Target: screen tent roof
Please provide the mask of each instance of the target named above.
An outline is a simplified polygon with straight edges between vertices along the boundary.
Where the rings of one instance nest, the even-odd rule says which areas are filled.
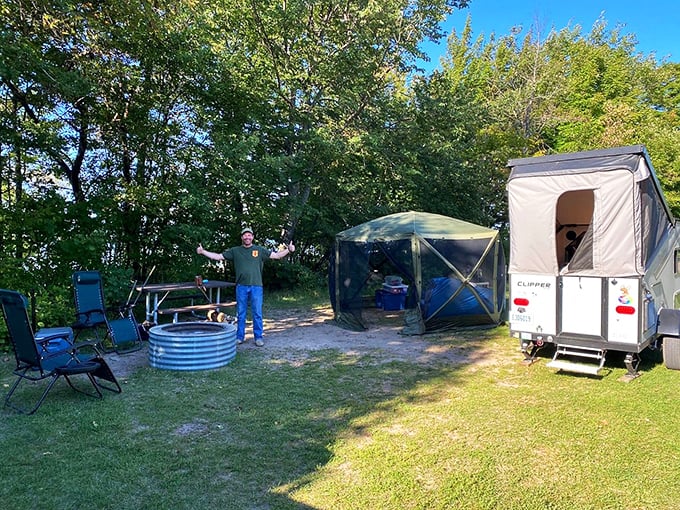
[[[436,214],[411,211],[388,215],[374,219],[341,232],[336,235],[336,239],[340,241],[357,241],[361,242],[378,241],[386,241],[409,238],[415,234],[426,239],[480,239],[497,237],[498,231],[456,219]]]

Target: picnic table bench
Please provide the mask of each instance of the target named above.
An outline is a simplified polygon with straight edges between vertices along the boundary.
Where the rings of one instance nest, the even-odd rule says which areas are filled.
[[[159,308],[156,312],[160,315],[173,315],[173,322],[177,322],[179,314],[184,313],[192,313],[200,311],[207,311],[216,310],[218,311],[223,308],[236,307],[236,301],[230,301],[232,302],[215,303],[199,304],[189,305],[171,308]]]

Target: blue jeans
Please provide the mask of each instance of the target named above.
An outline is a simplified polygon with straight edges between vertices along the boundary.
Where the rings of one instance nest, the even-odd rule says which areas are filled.
[[[248,301],[250,300],[253,325],[253,331],[255,339],[261,339],[263,335],[263,318],[262,314],[263,296],[263,286],[237,285],[236,290],[237,316],[237,340],[243,341],[245,338],[245,329]]]

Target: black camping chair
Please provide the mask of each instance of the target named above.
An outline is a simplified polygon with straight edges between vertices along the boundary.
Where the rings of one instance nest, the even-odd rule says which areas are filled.
[[[140,327],[131,312],[119,318],[108,321],[109,333],[109,337],[112,343],[114,349],[118,354],[123,354],[139,350],[142,346],[142,340],[140,332]]]
[[[36,339],[32,329],[27,311],[27,302],[24,296],[15,291],[0,289],[0,304],[8,333],[16,358],[16,369],[12,372],[18,377],[5,397],[5,405],[23,414],[32,414],[38,409],[57,380],[63,376],[71,388],[86,395],[102,399],[101,388],[120,394],[122,390],[105,360],[98,356],[81,354],[70,340],[70,330],[65,337],[62,331],[52,335],[44,335]],[[20,383],[25,380],[35,381],[50,380],[36,404],[30,410],[17,405],[11,400]],[[86,391],[77,387],[70,377],[85,374],[93,387],[93,391]]]
[[[72,278],[76,313],[76,321],[71,325],[75,332],[76,339],[85,330],[91,330],[95,336],[97,344],[101,345],[105,337],[108,330],[105,305],[101,275],[98,271],[79,271],[72,274]]]
[[[72,274],[76,313],[76,322],[71,326],[76,332],[76,339],[85,330],[91,330],[95,338],[93,342],[99,352],[108,352],[112,350],[119,354],[129,353],[139,350],[142,346],[142,340],[134,317],[131,308],[123,308],[118,310],[118,317],[114,320],[122,323],[116,326],[116,332],[113,331],[112,326],[107,314],[112,312],[106,309],[102,279],[99,271],[78,271]],[[134,337],[126,327],[129,322],[134,323],[136,330]],[[113,349],[108,349],[103,345],[108,338],[111,342]]]

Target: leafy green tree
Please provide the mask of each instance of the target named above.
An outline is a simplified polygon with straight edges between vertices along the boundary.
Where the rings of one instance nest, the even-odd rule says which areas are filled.
[[[482,37],[472,42],[470,20],[459,38],[454,32],[449,39],[449,51],[440,77],[436,74],[429,79],[431,88],[437,79],[443,83],[425,95],[450,101],[465,97],[468,104],[477,109],[479,122],[469,121],[466,125],[475,132],[472,152],[478,155],[466,154],[465,161],[476,161],[481,167],[473,173],[483,180],[485,175],[493,191],[487,194],[475,187],[475,196],[486,197],[501,226],[504,209],[504,179],[502,167],[509,158],[559,152],[566,152],[641,143],[659,154],[657,159],[665,165],[658,173],[677,211],[676,151],[677,97],[673,85],[677,78],[676,69],[658,65],[653,57],[636,53],[634,36],[624,34],[620,26],[610,30],[602,17],[594,25],[590,33],[582,36],[580,27],[555,30],[544,36],[534,29],[523,35],[519,29],[498,39],[492,34],[486,43]]]
[[[192,203],[192,212],[176,212],[182,222],[205,212],[202,201],[179,202],[167,192],[184,189],[183,178],[191,169],[197,130],[193,121],[192,107],[201,79],[213,65],[206,60],[205,42],[190,21],[193,11],[175,7],[175,2],[34,2],[28,10],[25,2],[14,0],[2,5],[3,50],[0,56],[0,90],[5,95],[4,126],[17,134],[2,171],[18,195],[27,185],[31,193],[40,183],[69,183],[60,192],[73,200],[81,214],[73,216],[71,230],[87,233],[90,250],[78,250],[72,265],[88,267],[110,264],[133,264],[139,273],[144,269],[143,262],[176,254],[159,250],[158,233],[175,229],[173,213]],[[99,261],[82,256],[90,251],[99,252]]]
[[[298,1],[285,2],[220,2],[212,20],[219,30],[215,46],[224,48],[224,58],[233,64],[232,72],[250,86],[259,106],[253,109],[254,118],[244,129],[244,136],[255,141],[247,161],[230,175],[241,186],[244,205],[250,210],[254,209],[253,196],[265,202],[261,217],[250,217],[273,238],[281,235],[277,230],[283,226],[283,237],[292,237],[301,221],[307,221],[305,232],[312,233],[320,218],[318,207],[307,207],[315,202],[333,210],[336,201],[328,200],[361,183],[382,186],[384,181],[372,182],[365,172],[366,166],[355,163],[372,150],[366,125],[379,124],[383,113],[375,106],[390,94],[395,78],[413,69],[417,58],[423,55],[417,47],[424,37],[439,37],[438,23],[452,8],[464,6],[468,2],[435,0],[408,2],[388,0],[383,2]],[[220,144],[218,151],[231,155],[231,148]],[[227,137],[215,135],[213,139],[223,141]]]
[[[441,71],[424,75],[416,69],[422,40],[441,37],[439,21],[454,9],[468,5],[464,0],[307,1],[201,0],[105,0],[95,3],[79,0],[7,0],[0,7],[0,277],[5,285],[28,290],[39,285],[57,303],[67,303],[69,272],[79,268],[102,268],[120,295],[130,278],[143,278],[154,265],[158,279],[181,279],[197,273],[225,271],[194,255],[198,241],[216,249],[237,243],[242,224],[254,226],[260,241],[272,246],[286,237],[302,241],[292,261],[317,269],[323,268],[325,250],[336,232],[377,216],[407,209],[435,212],[487,225],[505,225],[505,166],[508,158],[634,143],[647,144],[674,211],[680,211],[678,140],[678,65],[635,53],[635,39],[617,27],[610,31],[602,17],[585,36],[579,26],[542,34],[534,29],[473,40],[471,20],[460,35],[451,34]],[[296,266],[280,270],[279,280],[311,279]]]

